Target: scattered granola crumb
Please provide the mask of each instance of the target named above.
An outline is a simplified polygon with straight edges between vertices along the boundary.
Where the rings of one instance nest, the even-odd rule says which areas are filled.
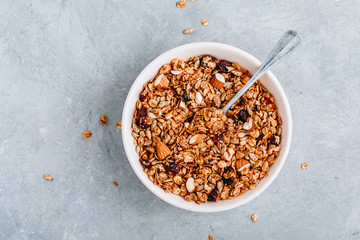
[[[106,124],[108,120],[107,116],[106,115],[102,115],[100,121],[100,123],[104,126],[106,126]]]
[[[186,5],[185,1],[178,1],[176,4],[176,5],[178,8],[182,8],[186,7]]]
[[[82,138],[90,138],[92,134],[92,132],[88,130],[88,131],[83,132],[82,136],[84,137]]]
[[[301,166],[302,170],[306,170],[308,167],[308,163],[306,162],[302,163]]]
[[[201,23],[203,26],[207,26],[208,24],[208,20],[204,19],[203,20],[202,18]]]
[[[44,179],[46,179],[48,181],[53,181],[54,179],[51,175],[47,174],[44,174]]]
[[[116,127],[120,130],[122,129],[122,122],[120,121],[116,123]]]
[[[113,184],[116,188],[118,186],[118,182],[116,181],[114,181]]]
[[[214,237],[211,235],[209,235],[209,240],[214,240]]]
[[[193,28],[189,28],[187,29],[186,29],[182,32],[185,34],[191,34],[193,32]]]
[[[253,215],[252,213],[251,219],[255,224],[258,220],[258,216],[255,212]]]

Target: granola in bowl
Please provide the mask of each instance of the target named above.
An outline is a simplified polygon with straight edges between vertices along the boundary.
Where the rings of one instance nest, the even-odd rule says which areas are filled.
[[[187,201],[193,201],[198,204],[210,201],[217,201],[237,197],[250,189],[254,189],[260,181],[268,175],[269,169],[279,155],[281,131],[281,120],[273,96],[257,81],[233,106],[225,116],[221,109],[242,87],[251,78],[248,70],[242,68],[239,64],[217,59],[211,56],[206,55],[193,57],[187,60],[174,59],[168,64],[163,65],[156,76],[145,84],[137,102],[132,124],[132,134],[141,165],[151,181],[167,192],[182,196]]]

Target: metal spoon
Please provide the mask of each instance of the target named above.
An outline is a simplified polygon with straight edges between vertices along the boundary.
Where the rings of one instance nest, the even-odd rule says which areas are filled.
[[[288,30],[281,38],[263,63],[255,74],[251,78],[241,89],[222,109],[226,113],[237,100],[257,81],[264,73],[275,65],[292,52],[299,46],[301,42],[301,38],[298,32],[292,30]]]

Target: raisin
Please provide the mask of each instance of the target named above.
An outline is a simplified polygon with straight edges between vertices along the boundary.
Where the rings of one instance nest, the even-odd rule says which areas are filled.
[[[146,100],[147,96],[146,94],[140,94],[140,101],[142,102]]]
[[[219,63],[218,68],[219,66],[220,71],[224,73],[228,72],[227,66],[228,67],[232,67],[232,63],[228,61],[224,60],[221,60]]]
[[[245,105],[246,101],[242,96],[240,99],[240,101],[238,105],[241,106]]]
[[[191,100],[191,99],[186,93],[185,91],[182,96],[183,100],[186,102],[192,101]]]
[[[218,193],[218,189],[215,187],[208,195],[208,201],[217,201]]]
[[[269,144],[272,145],[278,146],[278,144],[276,142],[276,138],[273,134],[273,136],[271,136],[269,140]]]
[[[240,112],[238,114],[239,120],[243,122],[243,123],[247,121],[247,119],[249,116],[248,112],[245,110],[240,110]]]
[[[169,172],[173,173],[174,174],[178,174],[180,171],[180,166],[175,163],[171,163],[167,168]]]
[[[217,134],[216,136],[215,134],[214,141],[214,142],[218,142],[224,139],[224,135],[222,134]]]
[[[233,183],[234,179],[233,175],[232,177],[228,178],[224,178],[223,176],[223,181],[226,186],[231,185]]]

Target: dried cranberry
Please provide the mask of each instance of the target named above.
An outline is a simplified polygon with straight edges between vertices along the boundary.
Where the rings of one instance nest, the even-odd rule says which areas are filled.
[[[169,172],[173,173],[174,174],[178,174],[180,171],[180,166],[175,163],[171,163],[167,168]]]
[[[218,196],[218,189],[215,187],[208,195],[208,201],[216,201]]]
[[[278,144],[276,142],[276,138],[274,135],[270,137],[269,142],[270,145],[274,145],[277,146]]]
[[[144,168],[150,168],[151,166],[151,164],[147,161],[142,158],[139,159],[139,160],[141,164],[143,167]]]
[[[140,101],[142,102],[146,100],[147,96],[146,94],[140,94]]]
[[[217,134],[219,135],[215,135],[214,140],[214,142],[218,142],[224,139],[224,135],[222,134]]]
[[[248,112],[245,110],[240,110],[240,112],[238,114],[239,120],[243,122],[243,123],[247,121],[247,119],[249,116]]]
[[[146,122],[147,110],[144,108],[140,108],[142,109],[138,110],[136,118],[137,124],[142,128],[148,128],[149,126]]]
[[[232,63],[228,61],[224,60],[220,60],[219,64],[218,66],[221,71],[225,73],[225,72],[229,72],[228,71],[227,67],[231,67],[232,65]]]
[[[229,178],[222,177],[224,178],[222,178],[225,185],[227,186],[232,184],[234,180],[234,177],[233,176]]]

